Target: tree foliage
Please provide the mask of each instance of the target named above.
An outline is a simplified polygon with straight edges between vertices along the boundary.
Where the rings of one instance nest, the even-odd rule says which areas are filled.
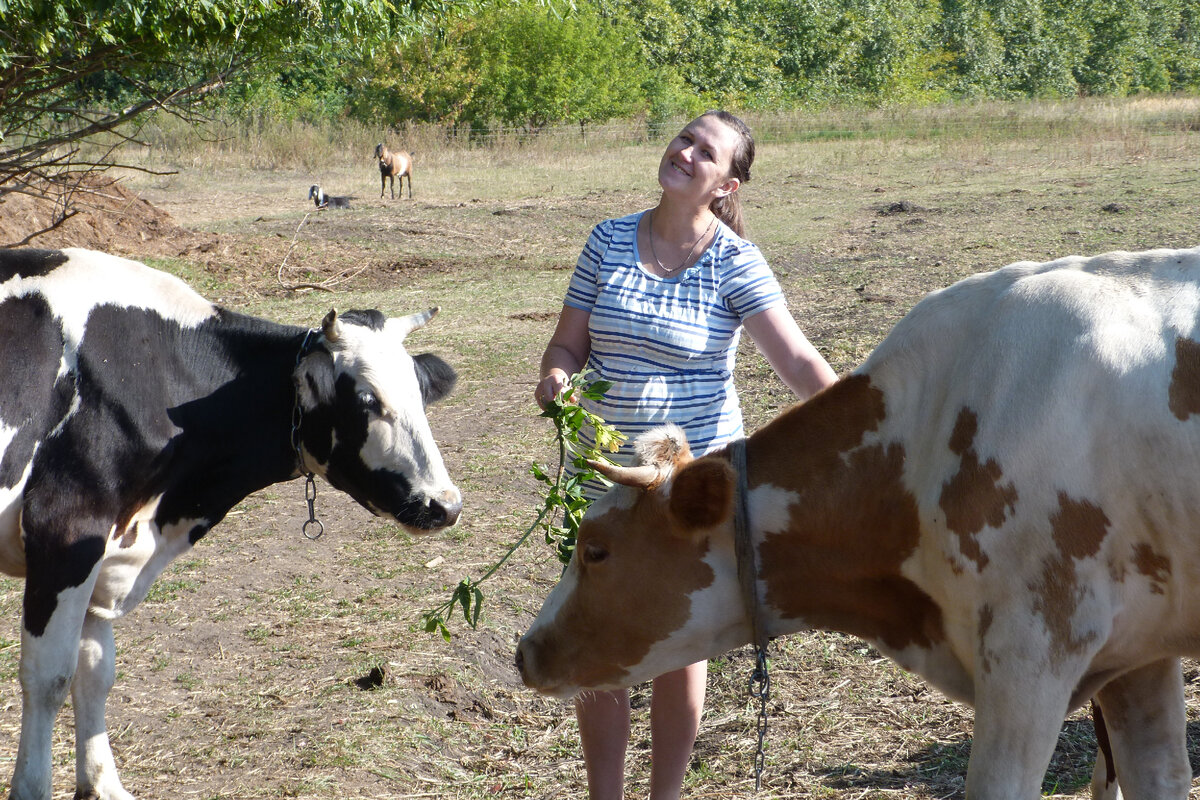
[[[560,9],[536,2],[517,2],[493,6],[469,17],[458,17],[424,37],[414,37],[392,52],[381,52],[353,72],[362,89],[350,103],[351,112],[360,116],[372,108],[390,121],[410,120],[500,124],[534,129],[566,121],[593,122],[639,113],[645,107],[650,71],[640,57],[635,28],[623,19],[602,18],[593,6]]]
[[[293,59],[313,56],[334,47],[367,54],[380,43],[411,29],[420,19],[448,8],[452,0],[234,0],[0,0],[0,197],[11,191],[53,195],[85,174],[114,165],[119,146],[137,133],[128,124],[151,108],[187,116],[194,114],[199,102],[254,66],[269,71]],[[98,138],[110,148],[84,158],[80,143]]]
[[[595,120],[641,112],[653,120],[693,113],[703,107],[775,108],[834,102],[881,104],[934,102],[957,98],[1059,97],[1200,89],[1200,3],[1195,0],[715,0],[702,4],[677,0],[581,0],[557,13],[523,0],[488,7],[482,14],[385,56],[360,77],[363,88],[351,109],[388,108],[391,119],[449,120],[535,127],[553,122]]]
[[[480,79],[468,110],[471,120],[497,119],[505,124],[538,127],[565,121],[602,121],[640,111],[643,85],[649,76],[644,64],[638,57],[635,32],[620,20],[601,19],[592,7],[580,6],[575,12],[560,17],[551,9],[527,5],[497,6],[484,16],[468,38],[471,65]]]

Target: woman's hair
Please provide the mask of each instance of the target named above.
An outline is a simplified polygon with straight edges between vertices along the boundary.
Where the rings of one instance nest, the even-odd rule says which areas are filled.
[[[739,145],[735,150],[731,160],[730,177],[734,177],[744,184],[750,180],[750,169],[755,157],[755,144],[750,128],[740,118],[725,110],[710,110],[701,115],[715,117],[739,134]],[[728,195],[713,200],[710,204],[711,212],[741,237],[744,233],[744,225],[740,194],[736,191]]]

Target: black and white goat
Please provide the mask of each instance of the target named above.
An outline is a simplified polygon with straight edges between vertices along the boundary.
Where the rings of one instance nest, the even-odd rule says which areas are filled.
[[[349,208],[350,204],[351,196],[331,196],[326,194],[320,186],[315,184],[310,187],[309,194],[309,199],[312,199],[318,209],[323,209],[328,207],[337,208]]]

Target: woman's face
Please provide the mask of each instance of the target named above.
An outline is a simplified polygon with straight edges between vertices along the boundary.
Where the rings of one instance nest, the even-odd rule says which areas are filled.
[[[704,206],[714,199],[738,189],[739,181],[731,176],[733,157],[739,144],[739,134],[732,128],[713,116],[702,116],[688,124],[668,145],[660,163],[658,178],[664,191]]]

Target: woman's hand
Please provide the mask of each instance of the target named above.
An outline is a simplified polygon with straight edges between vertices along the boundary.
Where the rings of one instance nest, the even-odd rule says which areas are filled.
[[[569,377],[563,370],[555,369],[537,383],[534,390],[534,399],[543,410],[547,403],[557,397],[569,384]]]

